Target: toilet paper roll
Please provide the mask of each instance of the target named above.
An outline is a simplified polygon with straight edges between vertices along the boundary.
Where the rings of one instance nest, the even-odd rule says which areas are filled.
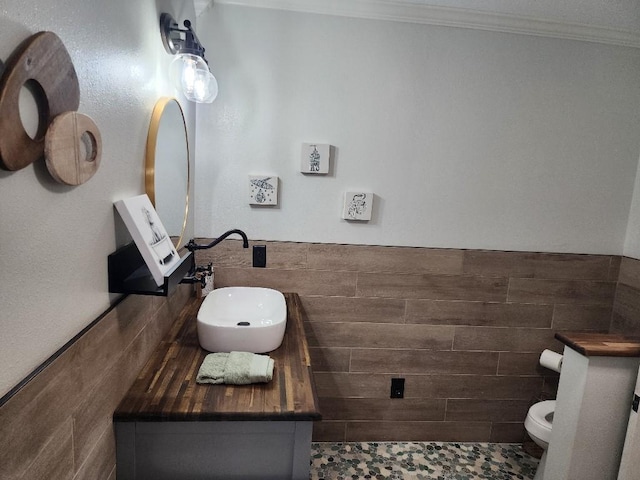
[[[562,365],[563,355],[557,353],[547,349],[545,349],[542,353],[539,361],[540,365],[553,371],[560,372]]]

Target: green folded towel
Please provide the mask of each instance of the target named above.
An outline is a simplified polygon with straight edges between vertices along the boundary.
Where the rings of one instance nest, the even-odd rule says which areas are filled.
[[[273,375],[274,361],[268,355],[259,355],[247,352],[231,352],[229,353],[213,353],[206,356],[198,372],[196,379],[197,383],[226,384],[232,384],[241,385],[255,383],[265,383],[271,381]]]

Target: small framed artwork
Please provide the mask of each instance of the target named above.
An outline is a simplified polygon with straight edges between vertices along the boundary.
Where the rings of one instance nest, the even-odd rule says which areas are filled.
[[[249,203],[252,205],[273,206],[278,204],[278,188],[279,178],[276,176],[261,176],[249,175]]]
[[[374,194],[369,192],[346,192],[345,194],[342,218],[346,220],[363,221],[370,221],[372,214],[373,200]]]
[[[300,170],[303,174],[323,174],[325,175],[329,173],[330,153],[330,145],[326,144],[302,143],[301,162]]]
[[[157,214],[148,196],[144,194],[115,202],[115,206],[126,226],[158,286],[163,285],[165,276],[170,273],[179,262],[179,255]]]

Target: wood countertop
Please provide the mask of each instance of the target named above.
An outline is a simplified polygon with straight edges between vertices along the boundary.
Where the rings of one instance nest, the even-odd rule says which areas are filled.
[[[287,308],[287,324],[284,338],[280,347],[268,354],[275,362],[272,382],[247,385],[216,385],[196,383],[196,376],[199,368],[208,352],[201,348],[198,342],[196,326],[196,316],[202,300],[195,299],[187,304],[165,338],[142,370],[132,386],[115,411],[113,417],[116,422],[151,421],[192,421],[249,420],[253,421],[286,420],[302,421],[320,419],[307,344],[303,326],[303,309],[296,293],[285,293]]]
[[[594,333],[588,332],[565,332],[565,333],[555,333],[555,338],[584,356],[601,356],[624,357],[640,357],[640,339],[617,334]]]

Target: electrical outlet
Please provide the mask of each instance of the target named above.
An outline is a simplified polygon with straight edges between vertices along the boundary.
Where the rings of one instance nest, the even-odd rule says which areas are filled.
[[[253,267],[258,267],[262,268],[266,267],[266,245],[254,245],[253,248],[253,264],[252,262]]]
[[[390,398],[404,398],[404,393],[405,379],[403,378],[391,378],[391,385]]]

